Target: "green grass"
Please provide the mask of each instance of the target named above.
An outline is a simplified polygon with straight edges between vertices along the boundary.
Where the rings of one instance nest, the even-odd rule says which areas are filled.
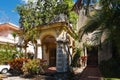
[[[105,78],[102,80],[120,80],[120,78]]]

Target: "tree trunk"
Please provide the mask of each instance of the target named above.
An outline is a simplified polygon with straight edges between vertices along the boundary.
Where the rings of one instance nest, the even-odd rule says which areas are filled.
[[[35,59],[37,59],[38,49],[38,47],[36,43],[35,45]]]
[[[26,47],[27,49],[26,45],[24,49],[25,51],[24,57],[27,58],[27,51]]]
[[[35,40],[33,41],[34,51],[34,58],[37,59],[38,49],[37,41]]]

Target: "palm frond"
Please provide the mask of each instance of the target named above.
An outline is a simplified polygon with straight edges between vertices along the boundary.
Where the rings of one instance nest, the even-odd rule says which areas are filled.
[[[104,32],[99,30],[94,32],[93,32],[91,40],[94,46],[95,45],[99,45],[101,42],[101,38],[103,33]]]
[[[102,26],[104,25],[101,24],[103,20],[102,19],[104,18],[101,17],[102,13],[101,12],[97,12],[97,13],[90,17],[88,19],[86,23],[79,31],[79,39],[81,39],[83,35],[83,34],[87,33],[92,32],[98,29]]]

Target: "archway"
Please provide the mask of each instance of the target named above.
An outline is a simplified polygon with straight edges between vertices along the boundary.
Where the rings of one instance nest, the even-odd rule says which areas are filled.
[[[46,59],[49,66],[56,66],[56,39],[52,36],[49,35],[49,36],[44,37],[43,41],[42,39],[43,49],[43,59]]]

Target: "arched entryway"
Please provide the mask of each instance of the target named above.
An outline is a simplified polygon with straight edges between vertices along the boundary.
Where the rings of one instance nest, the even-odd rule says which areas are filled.
[[[55,37],[49,35],[49,36],[44,37],[43,41],[42,39],[43,51],[43,59],[46,59],[49,66],[51,67],[52,66],[56,66],[56,41]]]

